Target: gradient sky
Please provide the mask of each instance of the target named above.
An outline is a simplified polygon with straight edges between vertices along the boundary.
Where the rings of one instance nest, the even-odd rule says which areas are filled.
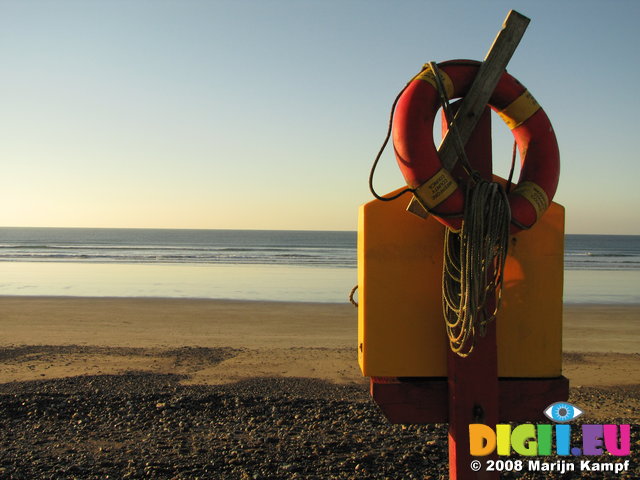
[[[507,69],[531,91],[550,116],[560,144],[562,169],[556,200],[567,208],[567,233],[640,234],[640,158],[637,150],[640,72],[640,1],[338,1],[271,0],[249,1],[0,0],[0,226],[223,228],[356,230],[358,205],[372,199],[367,186],[368,170],[385,134],[390,106],[397,92],[425,62],[464,58],[482,60],[511,7],[531,18],[529,28]],[[505,176],[513,142],[507,128],[494,116],[494,166]],[[383,193],[405,184],[389,148],[376,175],[376,188]]]

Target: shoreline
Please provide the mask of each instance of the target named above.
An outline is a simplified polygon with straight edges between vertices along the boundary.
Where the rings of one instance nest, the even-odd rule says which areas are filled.
[[[272,304],[301,304],[334,305],[342,305],[346,304],[351,305],[346,299],[344,302],[320,301],[278,300],[248,299],[222,298],[196,297],[178,297],[156,296],[96,296],[92,295],[88,296],[80,295],[0,295],[0,302],[4,299],[65,299],[69,300],[78,299],[109,300],[121,300],[125,301],[132,300],[152,300],[185,301],[200,301],[223,302],[261,303]],[[636,305],[640,308],[640,302],[638,303],[629,305]]]
[[[152,301],[201,302],[233,302],[253,304],[305,304],[323,306],[329,305],[340,306],[348,305],[353,307],[348,300],[348,293],[343,301],[287,300],[255,299],[220,298],[206,297],[198,297],[146,296],[123,296],[107,295],[103,296],[91,295],[18,295],[12,294],[4,295],[0,294],[0,302],[6,299],[18,300],[23,299],[42,299],[79,300],[83,299],[92,300],[127,301],[147,300]],[[633,309],[636,308],[640,309],[640,301],[636,302],[589,302],[565,301],[563,304],[564,311],[585,308],[608,308],[617,307]]]
[[[229,301],[236,302],[247,302],[251,303],[255,302],[274,303],[304,303],[326,305],[326,304],[335,305],[349,304],[348,300],[341,301],[289,300],[255,299],[246,299],[219,297],[215,297],[167,296],[158,296],[148,295],[140,296],[130,295],[126,296],[112,295],[58,295],[38,294],[36,295],[0,294],[0,300],[5,299],[98,299],[121,300],[131,300],[148,299],[153,300],[204,301],[225,302]],[[634,302],[595,302],[563,301],[564,307],[593,306],[604,307],[609,306],[621,306],[640,307],[640,301]]]

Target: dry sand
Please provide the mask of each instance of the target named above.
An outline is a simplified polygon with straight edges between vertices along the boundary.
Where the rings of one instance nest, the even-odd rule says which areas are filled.
[[[348,304],[325,304],[178,299],[40,297],[0,297],[1,326],[0,346],[5,352],[0,357],[0,382],[57,378],[90,374],[116,374],[128,371],[183,374],[188,377],[183,383],[220,384],[255,377],[304,377],[328,380],[337,383],[365,383],[357,365],[355,346],[357,327],[357,310]],[[640,384],[640,306],[569,305],[565,308],[564,327],[564,375],[570,379],[572,386],[603,386]],[[230,351],[225,360],[210,361],[208,348],[219,352],[221,347]]]

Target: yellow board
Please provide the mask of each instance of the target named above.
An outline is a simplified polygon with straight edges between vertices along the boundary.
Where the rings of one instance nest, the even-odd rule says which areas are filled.
[[[446,354],[448,347],[442,310],[442,274],[444,227],[432,217],[422,219],[406,211],[407,196],[390,202],[375,200],[360,206],[358,233],[358,324],[359,363],[364,376],[401,376],[443,377],[447,375]],[[511,237],[505,272],[502,306],[497,318],[498,373],[499,377],[558,377],[561,373],[564,207],[553,202],[540,220],[530,229]]]

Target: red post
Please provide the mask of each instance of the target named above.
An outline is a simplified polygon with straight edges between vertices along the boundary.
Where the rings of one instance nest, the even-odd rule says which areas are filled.
[[[499,479],[499,473],[482,471],[474,472],[470,467],[472,460],[469,449],[469,425],[473,423],[484,423],[494,428],[498,421],[499,407],[499,394],[497,364],[497,350],[495,321],[489,325],[485,338],[477,338],[474,350],[468,357],[463,358],[449,350],[448,355],[449,430],[449,479],[456,480]],[[467,144],[465,150],[470,163],[484,178],[491,179],[492,171],[491,119],[489,108],[486,108]],[[443,136],[446,131],[446,122],[443,120]],[[481,459],[483,466],[486,460],[494,456]],[[459,104],[452,106],[454,112]],[[494,305],[487,305],[491,310]]]

